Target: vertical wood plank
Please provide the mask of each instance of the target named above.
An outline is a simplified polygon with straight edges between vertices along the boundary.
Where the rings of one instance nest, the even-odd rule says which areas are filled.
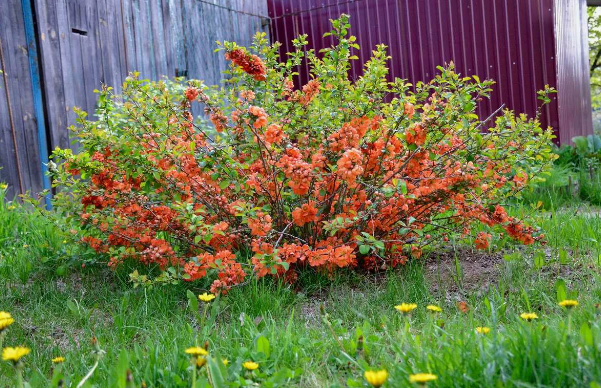
[[[40,51],[42,57],[41,66],[44,77],[44,93],[47,116],[47,125],[49,129],[49,140],[52,150],[56,147],[64,148],[69,146],[68,132],[64,129],[67,127],[67,113],[65,107],[64,83],[61,56],[61,39],[59,25],[59,15],[62,11],[60,2],[53,0],[46,1],[36,0],[35,5],[38,26]]]
[[[0,169],[0,180],[6,180],[13,188],[11,194],[17,193],[13,190],[18,186],[18,179],[15,171],[17,158],[21,167],[24,189],[36,193],[42,190],[41,160],[39,155],[37,133],[37,124],[35,115],[27,45],[25,35],[23,13],[20,0],[9,0],[3,4],[3,12],[0,12],[0,28],[8,85],[3,85],[9,89],[16,136],[17,149],[13,148],[12,135],[12,130],[9,125],[1,127],[2,137],[2,169]]]

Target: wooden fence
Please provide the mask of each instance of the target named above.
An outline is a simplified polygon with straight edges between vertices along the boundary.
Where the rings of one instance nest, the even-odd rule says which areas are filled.
[[[56,147],[68,147],[70,143],[68,127],[76,122],[72,107],[77,106],[90,113],[94,111],[96,100],[95,90],[106,84],[120,91],[120,85],[130,71],[139,71],[144,78],[157,79],[164,76],[186,75],[190,78],[203,79],[209,84],[217,84],[227,65],[221,53],[214,53],[215,41],[231,40],[247,46],[257,31],[269,31],[266,2],[261,0],[0,0],[0,40],[1,68],[5,74],[0,76],[0,180],[11,185],[9,196],[27,191],[37,193],[50,184],[44,177],[48,152]]]

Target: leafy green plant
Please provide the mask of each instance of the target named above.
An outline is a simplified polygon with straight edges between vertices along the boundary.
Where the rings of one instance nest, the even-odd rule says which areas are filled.
[[[63,161],[55,173],[55,185],[63,192],[56,196],[55,206],[70,220],[79,223],[83,239],[114,268],[129,260],[169,274],[159,281],[208,279],[212,292],[225,292],[252,273],[258,277],[270,275],[294,282],[304,268],[331,273],[344,267],[376,271],[394,267],[421,256],[424,248],[441,242],[453,234],[469,235],[474,224],[498,228],[525,245],[541,239],[538,229],[507,213],[502,203],[516,195],[550,165],[552,132],[541,128],[538,119],[505,111],[482,122],[476,114],[478,102],[489,95],[493,82],[456,73],[453,64],[439,70],[433,81],[412,86],[400,79],[388,82],[386,46],[377,45],[360,78],[353,82],[348,75],[358,44],[349,31],[348,15],[332,21],[334,45],[319,54],[306,49],[307,41],[303,34],[293,41],[296,49],[283,63],[278,60],[278,44],[269,46],[264,34],[258,34],[249,49],[224,41],[220,48],[232,64],[223,88],[209,88],[199,81],[147,82],[130,76],[124,84],[122,97],[112,95],[110,88],[100,92],[97,121],[87,121],[85,112],[79,112],[79,127],[74,129],[81,151],[55,150],[54,159]],[[295,68],[305,61],[310,65],[312,79],[299,90],[294,90]],[[196,103],[204,107],[208,120],[193,121],[191,110]],[[481,231],[474,241],[477,247],[486,249],[491,236]],[[542,104],[547,103],[554,90],[548,87],[538,94]],[[145,284],[149,279],[138,273],[133,279]]]

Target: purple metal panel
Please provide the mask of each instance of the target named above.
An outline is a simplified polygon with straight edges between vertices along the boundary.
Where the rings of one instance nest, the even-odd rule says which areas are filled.
[[[589,134],[593,133],[591,104],[588,54],[586,0],[555,0],[556,47],[557,55],[557,76],[559,109],[560,141],[568,144],[574,136]]]
[[[376,44],[385,43],[392,58],[390,62],[390,77],[406,78],[412,83],[429,80],[437,73],[436,66],[453,61],[461,74],[493,79],[496,83],[490,101],[483,101],[478,114],[485,118],[505,102],[507,108],[534,116],[538,105],[536,92],[547,84],[557,88],[556,77],[554,26],[554,2],[575,4],[586,0],[332,0],[268,0],[268,10],[272,21],[273,37],[282,43],[280,54],[284,55],[292,49],[291,39],[299,33],[309,34],[309,47],[317,51],[332,44],[331,38],[321,39],[322,34],[330,29],[329,20],[345,12],[351,16],[351,33],[357,36],[361,48],[358,60],[353,63],[350,76],[357,79]],[[542,111],[541,120],[544,126],[551,125],[558,135],[559,119],[556,99]],[[298,84],[305,84],[309,79],[307,66],[301,66]],[[570,141],[562,132],[561,142]]]

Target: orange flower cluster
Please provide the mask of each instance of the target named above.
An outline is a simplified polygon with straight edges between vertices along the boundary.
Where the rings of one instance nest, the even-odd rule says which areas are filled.
[[[300,100],[301,105],[306,106],[311,102],[315,95],[319,93],[319,88],[320,84],[317,79],[313,79],[303,86],[302,90],[302,94]]]
[[[299,150],[295,148],[289,148],[277,163],[277,167],[281,168],[288,180],[288,186],[293,189],[293,192],[298,195],[303,195],[308,193],[312,175],[312,165],[307,162],[305,162]]]
[[[315,202],[311,201],[304,204],[299,208],[294,209],[292,212],[292,216],[294,223],[298,226],[302,226],[307,223],[312,222],[316,220],[317,210],[315,207]]]
[[[490,240],[492,236],[489,234],[485,232],[480,232],[477,237],[475,241],[475,247],[478,249],[484,250],[488,249]]]
[[[406,140],[408,144],[414,144],[418,146],[420,146],[424,144],[426,139],[426,133],[423,127],[419,124],[418,124],[407,130],[406,135]]]
[[[355,118],[348,123],[344,124],[341,129],[331,134],[328,138],[329,148],[333,151],[340,151],[358,147],[359,144],[362,138],[370,127],[371,126],[377,126],[379,121],[377,118],[372,120],[366,117],[359,118]]]
[[[192,101],[196,99],[200,93],[200,91],[198,88],[192,87],[188,87],[186,90],[185,94],[186,98],[188,101]]]
[[[249,113],[256,118],[253,124],[253,127],[258,129],[259,128],[266,126],[268,121],[268,117],[264,109],[256,106],[253,106],[249,107]]]
[[[265,142],[269,144],[277,144],[281,142],[286,136],[283,131],[280,125],[276,124],[271,124],[267,129],[265,133]]]
[[[227,117],[221,113],[222,112],[216,110],[216,111],[211,112],[209,116],[210,121],[213,123],[217,132],[222,132],[225,130],[227,121]]]
[[[261,211],[256,213],[256,218],[249,217],[247,221],[252,235],[257,236],[263,236],[267,235],[272,228],[272,219],[270,215],[266,214]]]
[[[210,290],[214,294],[227,292],[233,285],[238,284],[243,281],[246,275],[241,265],[237,262],[234,254],[228,250],[223,250],[214,255],[208,253],[204,253],[194,260],[190,261],[184,266],[184,270],[188,276],[187,280],[191,281],[203,278],[209,269],[218,269],[218,278],[213,283]]]
[[[266,76],[266,68],[262,60],[258,56],[247,53],[244,49],[238,48],[225,53],[226,60],[230,60],[236,65],[240,67],[243,71],[252,76],[255,80],[260,81],[264,81]]]
[[[356,185],[356,179],[363,174],[364,170],[362,166],[362,153],[358,150],[353,148],[346,151],[338,161],[337,164],[338,169],[337,172],[340,177],[353,189]]]
[[[244,90],[240,92],[240,97],[244,100],[251,102],[255,99],[256,96],[254,92],[250,90]]]

